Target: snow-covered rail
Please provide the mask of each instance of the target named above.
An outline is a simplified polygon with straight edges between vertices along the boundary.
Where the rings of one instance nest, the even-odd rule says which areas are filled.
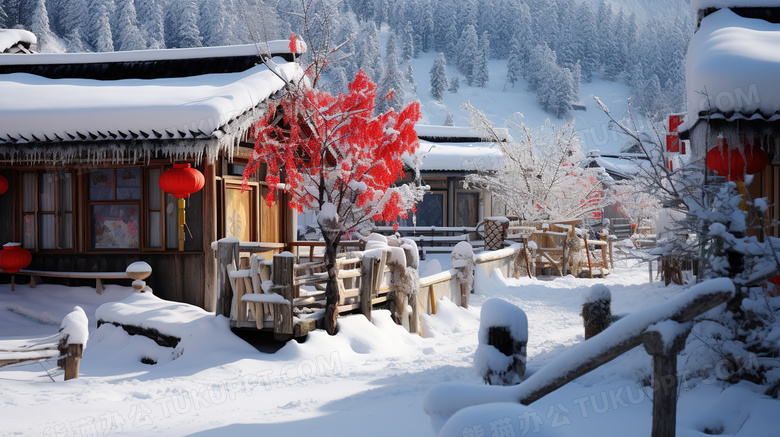
[[[64,380],[77,378],[79,371],[79,363],[88,339],[88,319],[82,308],[76,306],[62,321],[59,333],[48,337],[34,339],[16,340],[11,340],[0,342],[0,368],[33,362],[55,359],[59,360],[58,365],[64,369]]]

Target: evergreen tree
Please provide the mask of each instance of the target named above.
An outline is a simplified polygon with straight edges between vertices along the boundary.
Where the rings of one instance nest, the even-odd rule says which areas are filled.
[[[202,39],[203,46],[215,46],[226,45],[228,37],[227,32],[227,12],[224,4],[222,0],[204,0],[201,5],[198,26]]]
[[[360,39],[357,44],[357,54],[358,66],[370,79],[375,80],[383,76],[383,70],[382,59],[380,55],[380,51],[377,28],[373,21],[369,21],[362,24],[359,36]]]
[[[336,95],[339,93],[348,93],[348,88],[349,80],[346,72],[344,66],[338,65],[330,69],[329,76],[330,74],[331,78],[329,89],[331,94]]]
[[[4,28],[12,28],[20,24],[19,18],[19,14],[20,0],[0,0],[0,6],[4,11],[6,17],[5,21]]]
[[[458,42],[457,58],[456,59],[458,68],[464,75],[469,86],[473,84],[475,69],[475,64],[478,57],[479,49],[479,41],[475,29],[473,25],[467,25],[464,29]]]
[[[145,34],[150,48],[161,48],[165,47],[164,25],[164,15],[163,10],[158,0],[135,0],[137,15],[142,30]]]
[[[140,24],[138,21],[134,4],[132,0],[116,0],[116,10],[114,16],[114,25],[112,26],[114,47],[117,51],[141,50],[146,48],[146,44],[143,34],[139,28]]]
[[[7,14],[5,11],[2,3],[0,3],[0,28],[5,28],[12,27],[8,25],[8,23],[9,19]]]
[[[585,80],[590,82],[594,74],[598,72],[599,68],[599,62],[596,43],[597,38],[599,37],[594,14],[589,2],[583,2],[578,9],[577,17],[579,24],[577,33],[578,47],[579,54],[578,58],[581,62],[582,71],[582,75]]]
[[[487,32],[484,32],[479,39],[479,46],[480,48],[475,61],[473,75],[473,82],[476,87],[486,88],[489,80],[489,73],[488,58],[490,50],[489,41]]]
[[[604,37],[604,35],[608,35],[612,28],[613,14],[612,7],[603,0],[599,4],[596,15],[596,20],[599,37],[595,41],[594,45],[597,49],[595,53],[597,59],[597,63],[602,67],[606,65],[611,56],[610,52],[612,48],[610,37]]]
[[[449,79],[449,87],[448,91],[454,94],[456,94],[459,90],[460,81],[458,76],[455,76]]]
[[[406,71],[406,75],[405,77],[408,83],[410,84],[415,95],[417,94],[417,85],[415,77],[413,68],[411,64],[409,64]]]
[[[440,53],[436,59],[429,73],[431,85],[431,93],[438,101],[442,101],[444,91],[448,89],[449,86],[446,73],[446,59],[444,54]]]
[[[32,6],[32,8],[27,16],[27,22],[23,22],[23,25],[34,34],[35,34],[38,39],[38,46],[39,50],[43,51],[43,49],[51,40],[54,37],[50,29],[48,13],[46,6],[45,0],[35,0],[24,3]]]
[[[449,111],[448,111],[445,117],[445,119],[443,123],[444,126],[454,126],[454,118],[453,114]]]
[[[107,0],[89,0],[89,6],[90,18],[87,24],[87,30],[86,39],[91,49],[97,52],[109,52],[114,50],[113,41],[110,23],[110,14],[109,5]]]
[[[385,62],[385,80],[381,82],[377,91],[377,103],[376,107],[379,114],[391,109],[399,113],[402,108],[403,110],[405,97],[403,75],[398,67],[397,58],[395,53],[390,53]],[[390,97],[387,96],[392,93]]]
[[[178,1],[175,6],[169,10],[170,22],[170,31],[166,28],[166,37],[170,32],[171,36],[170,43],[165,42],[170,47],[189,48],[202,46],[201,36],[198,26],[198,6],[194,0]]]
[[[627,20],[621,9],[611,22],[612,28],[610,32],[611,37],[606,40],[607,51],[603,54],[606,55],[604,73],[604,77],[609,80],[616,80],[626,69],[626,64],[628,53],[626,43],[628,24]]]
[[[396,54],[397,54],[397,50],[395,34],[394,32],[390,32],[388,38],[386,45],[385,55],[386,59],[391,53]]]
[[[387,13],[388,9],[388,0],[373,0],[373,19],[377,27],[381,27],[381,24],[388,21]]]
[[[403,42],[402,59],[407,62],[411,61],[415,56],[415,44],[412,24],[408,20],[403,31]]]
[[[425,0],[422,5],[422,15],[420,24],[421,28],[420,34],[421,36],[421,43],[419,47],[419,51],[426,52],[430,51],[434,45],[434,35],[436,27],[436,21],[434,17],[434,7],[431,0]]]
[[[521,79],[524,63],[522,53],[522,49],[517,37],[513,37],[510,43],[511,48],[507,65],[507,75],[505,89],[510,86],[513,87],[516,82]]]

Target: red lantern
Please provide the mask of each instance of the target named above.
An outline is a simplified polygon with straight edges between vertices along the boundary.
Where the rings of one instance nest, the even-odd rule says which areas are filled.
[[[180,164],[174,164],[173,168],[164,172],[160,177],[158,182],[161,189],[179,199],[178,201],[179,251],[183,251],[185,235],[184,229],[185,223],[185,198],[189,198],[190,194],[201,190],[205,184],[205,179],[202,173],[196,169],[192,169],[189,163],[184,163]]]
[[[201,190],[205,184],[205,179],[202,173],[196,169],[191,168],[190,163],[183,163],[181,164],[174,164],[173,168],[164,172],[159,179],[159,185],[161,189],[177,198],[189,198],[190,194]]]
[[[776,276],[771,277],[768,281],[773,284],[777,286],[780,286],[780,275],[774,275]]]
[[[32,256],[30,252],[23,248],[22,248],[20,243],[6,243],[0,253],[0,267],[7,273],[12,274],[11,291],[15,291],[15,284],[13,274],[17,273],[22,269],[28,266],[32,260]]]
[[[0,175],[0,195],[4,194],[7,190],[9,187],[9,183],[7,179],[4,176]]]
[[[707,167],[722,176],[726,176],[728,181],[740,182],[744,181],[744,175],[757,173],[764,169],[768,163],[768,156],[761,148],[754,145],[750,145],[747,141],[744,148],[744,156],[742,151],[735,149],[729,150],[728,145],[725,139],[719,138],[718,145],[707,153]]]

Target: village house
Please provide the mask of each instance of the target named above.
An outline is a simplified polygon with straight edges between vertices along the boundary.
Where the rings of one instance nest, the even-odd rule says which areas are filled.
[[[295,218],[288,210],[283,194],[271,208],[263,200],[268,191],[278,188],[266,186],[262,169],[242,191],[242,172],[252,151],[251,126],[268,111],[268,100],[291,82],[302,78],[302,70],[294,58],[306,48],[300,42],[292,51],[287,40],[254,45],[103,53],[55,54],[0,54],[0,174],[8,183],[8,190],[0,196],[0,242],[18,242],[33,254],[28,269],[55,272],[123,272],[129,263],[140,260],[150,263],[154,273],[147,281],[160,298],[190,303],[211,311],[215,310],[216,264],[211,243],[223,237],[282,244],[294,240]],[[158,180],[173,164],[187,163],[204,174],[205,186],[186,199],[186,226],[181,249],[176,198],[162,189]],[[9,274],[0,274],[0,282],[9,282]],[[68,279],[69,285],[85,281]]]
[[[713,148],[723,145],[743,152],[749,167],[753,158],[752,151],[759,149],[766,153],[768,163],[751,177],[745,177],[746,190],[751,199],[768,198],[768,207],[760,221],[763,231],[754,229],[748,231],[763,241],[764,235],[780,237],[780,103],[780,88],[777,83],[780,72],[780,2],[749,0],[694,0],[690,4],[698,25],[689,45],[686,70],[688,112],[685,123],[679,128],[682,139],[690,139],[691,147],[695,159],[703,159]]]

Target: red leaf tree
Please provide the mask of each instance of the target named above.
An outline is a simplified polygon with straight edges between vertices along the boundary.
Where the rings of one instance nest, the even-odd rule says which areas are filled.
[[[256,141],[253,154],[244,173],[244,184],[256,172],[261,161],[267,165],[266,181],[272,188],[284,180],[290,207],[299,210],[312,209],[318,212],[318,222],[326,244],[324,259],[327,271],[325,328],[330,335],[335,334],[338,297],[335,263],[337,248],[341,238],[347,232],[358,229],[372,220],[394,221],[421,198],[424,190],[420,186],[394,184],[404,176],[402,156],[413,154],[419,145],[414,125],[420,118],[419,103],[411,103],[399,113],[389,110],[382,114],[374,115],[376,86],[361,70],[350,85],[348,93],[334,96],[301,83],[291,89],[271,107],[275,109],[255,125]],[[270,203],[275,199],[272,189],[266,200]]]

